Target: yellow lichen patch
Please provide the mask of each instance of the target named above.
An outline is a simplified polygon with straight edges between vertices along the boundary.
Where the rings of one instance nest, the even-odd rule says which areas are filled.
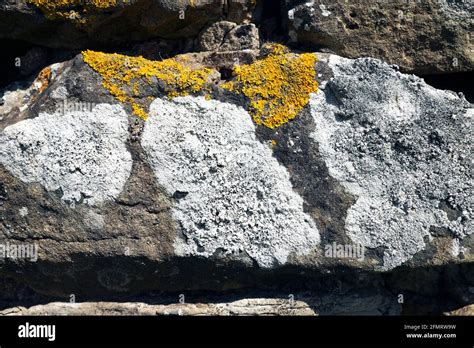
[[[250,103],[250,111],[256,124],[272,128],[276,128],[295,118],[300,111],[309,103],[310,94],[317,91],[318,85],[315,79],[316,75],[315,68],[316,56],[312,54],[304,54],[298,55],[290,54],[285,46],[274,44],[263,48],[268,51],[268,56],[251,64],[236,67],[233,72],[234,80],[221,86],[226,89],[235,93],[245,95]]]
[[[34,82],[34,86],[37,87],[37,90],[39,94],[43,92],[46,88],[48,85],[50,81],[52,72],[50,67],[46,67],[40,72]]]
[[[27,2],[33,4],[43,12],[48,19],[67,19],[72,20],[80,24],[86,24],[86,20],[81,17],[81,13],[86,13],[92,11],[100,11],[118,6],[118,0],[86,0],[88,1],[80,0],[27,0]]]
[[[146,59],[142,57],[134,57],[118,54],[110,54],[88,50],[82,52],[85,62],[102,76],[102,84],[116,99],[131,106],[133,113],[145,120],[148,116],[145,110],[139,105],[135,99],[139,94],[140,83],[151,82],[153,77],[165,83],[167,96],[171,98],[178,96],[183,96],[192,93],[197,93],[206,88],[206,84],[208,77],[212,70],[207,68],[191,69],[184,64],[183,58],[177,57],[160,61],[154,61]]]
[[[195,7],[198,1],[199,0],[178,0],[180,7],[181,8],[185,8],[186,6]]]

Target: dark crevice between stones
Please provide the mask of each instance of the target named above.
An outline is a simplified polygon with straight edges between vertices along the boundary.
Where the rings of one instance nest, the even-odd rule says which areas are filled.
[[[469,102],[474,103],[474,89],[472,81],[474,81],[474,71],[466,72],[445,74],[425,75],[421,75],[425,82],[434,87],[441,90],[450,90],[455,92],[459,92],[463,93],[466,98]]]
[[[29,77],[34,76],[42,69],[47,66],[56,62],[72,59],[80,51],[60,50],[51,49],[31,44],[25,41],[8,39],[0,39],[0,46],[6,48],[2,53],[0,57],[0,89],[1,89],[14,82],[27,80]]]
[[[221,67],[219,70],[221,80],[225,81],[229,81],[233,79],[233,69],[225,67]]]
[[[0,57],[0,89],[11,83],[25,77],[20,74],[20,69],[15,66],[15,59],[24,55],[34,46],[29,43],[17,40],[0,39],[0,46],[4,48]]]
[[[8,39],[0,39],[0,46],[8,48],[2,51],[0,58],[0,107],[4,103],[3,99],[4,89],[10,85],[17,83],[17,86],[13,85],[14,90],[16,87],[25,88],[31,84],[42,69],[52,64],[69,60],[74,58],[80,51],[73,50],[53,49],[31,44],[25,41]]]
[[[187,303],[203,303],[224,302],[250,297],[287,298],[291,294],[298,300],[307,301],[317,313],[324,315],[345,314],[403,314],[439,314],[465,306],[473,301],[474,269],[470,264],[454,264],[417,268],[403,266],[386,273],[363,271],[341,266],[333,268],[326,272],[294,266],[285,266],[270,270],[266,270],[244,265],[239,261],[222,263],[218,260],[201,258],[172,258],[161,261],[131,256],[102,257],[79,254],[73,255],[70,262],[53,263],[41,261],[23,264],[21,273],[11,276],[16,266],[6,263],[2,270],[10,274],[0,277],[0,310],[18,305],[29,306],[57,301],[68,302],[73,293],[77,302],[96,301],[125,302],[143,302],[151,304],[176,304],[179,294],[185,294]],[[401,294],[404,303],[398,303]]]
[[[288,38],[288,23],[285,0],[262,0],[258,2],[254,15],[255,20],[254,21],[259,29],[261,41],[287,42]]]

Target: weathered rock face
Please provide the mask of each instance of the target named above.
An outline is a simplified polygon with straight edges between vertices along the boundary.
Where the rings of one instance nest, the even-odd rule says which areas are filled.
[[[49,191],[60,191],[62,200],[71,204],[80,203],[91,205],[115,198],[121,193],[131,171],[132,165],[132,158],[126,147],[128,135],[128,125],[126,112],[119,106],[112,107],[107,104],[100,104],[88,112],[72,112],[61,115],[40,114],[37,118],[25,120],[9,127],[1,135],[2,151],[0,160],[9,171],[26,183],[39,183]]]
[[[85,6],[83,1],[71,0],[60,2],[36,0],[17,1],[3,0],[0,3],[0,37],[27,41],[35,44],[58,48],[70,48],[74,49],[87,47],[120,45],[152,38],[173,39],[194,38],[207,24],[218,21],[223,17],[231,21],[240,23],[251,17],[252,1],[229,2],[226,6],[220,1],[161,0],[157,1],[144,0],[132,1],[111,1],[104,5],[99,1],[89,1]]]
[[[379,61],[372,59],[349,60],[331,56],[328,61],[334,76],[324,87],[325,93],[316,94],[310,104],[316,126],[313,136],[319,145],[319,150],[329,170],[329,174],[338,180],[357,200],[347,212],[345,229],[351,240],[371,249],[382,248],[384,269],[390,269],[412,259],[414,255],[421,252],[430,244],[439,244],[437,252],[445,253],[446,258],[468,257],[472,259],[470,244],[464,245],[464,239],[474,232],[473,220],[474,194],[472,185],[469,159],[473,146],[469,135],[473,130],[474,108],[453,92],[435,90],[418,78],[401,74]],[[430,262],[440,262],[434,258]]]
[[[445,313],[446,315],[461,316],[474,316],[474,305],[469,305],[462,308],[446,313]]]
[[[257,298],[236,301],[228,303],[203,304],[205,303],[189,304],[153,305],[142,303],[121,303],[99,302],[79,303],[75,304],[67,303],[50,303],[46,305],[39,305],[29,308],[17,307],[0,311],[0,315],[26,315],[30,316],[47,315],[57,315],[61,316],[70,315],[88,316],[92,315],[101,316],[123,316],[137,315],[152,316],[156,315],[191,316],[307,316],[313,316],[317,314],[313,310],[307,303],[300,301],[295,301],[291,303],[287,300],[281,299],[274,299]]]
[[[157,100],[152,104],[150,120],[146,123],[142,138],[142,144],[158,181],[177,202],[173,214],[181,227],[184,238],[175,242],[176,254],[184,256],[211,256],[228,257],[239,256],[249,259],[250,264],[254,261],[261,267],[268,268],[285,264],[291,253],[307,254],[319,245],[319,233],[311,217],[303,212],[303,199],[293,191],[287,170],[273,157],[270,147],[258,141],[252,120],[246,111],[233,105],[214,101],[207,101],[203,98],[186,97],[176,99],[172,102]]]
[[[407,1],[402,0],[390,1],[366,0],[347,1],[343,0],[329,1],[315,0],[311,1],[287,1],[289,20],[291,24],[290,37],[296,42],[309,44],[319,48],[327,48],[339,55],[351,58],[366,57],[380,58],[389,63],[398,65],[405,71],[427,74],[474,70],[474,42],[472,37],[473,27],[472,14],[474,10],[474,4],[469,1],[434,0],[418,1]]]
[[[0,274],[31,286],[37,292],[53,296],[120,296],[153,291],[220,290],[248,287],[281,288],[298,286],[320,292],[322,299],[341,284],[347,289],[345,307],[361,306],[361,289],[378,297],[376,308],[364,313],[399,313],[393,294],[401,289],[436,297],[440,279],[457,284],[449,294],[458,303],[472,303],[473,267],[473,189],[470,162],[473,106],[456,93],[434,89],[415,76],[403,74],[376,59],[344,59],[334,55],[318,54],[317,69],[319,88],[296,118],[274,129],[254,124],[248,102],[219,81],[210,89],[177,98],[166,97],[162,81],[152,79],[134,94],[136,100],[153,98],[146,121],[131,115],[130,108],[111,96],[102,85],[101,76],[84,63],[81,54],[73,60],[53,66],[46,83],[6,93],[5,104],[0,107],[0,184],[1,219],[0,242],[13,246],[24,244],[37,246],[37,258],[0,258]],[[207,54],[186,56],[201,66]],[[345,313],[334,306],[326,312]],[[424,288],[416,289],[415,277]],[[358,299],[353,297],[357,285]]]
[[[202,51],[233,51],[250,49],[251,50],[259,49],[260,45],[258,28],[254,24],[238,25],[236,23],[225,21],[214,23],[207,28],[200,34],[198,42],[199,49]]]

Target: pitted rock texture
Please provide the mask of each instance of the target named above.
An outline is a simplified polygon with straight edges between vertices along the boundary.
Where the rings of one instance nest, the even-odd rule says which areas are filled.
[[[474,198],[471,157],[474,150],[472,142],[474,107],[463,98],[450,91],[440,91],[429,86],[420,78],[402,74],[386,64],[374,59],[350,60],[330,55],[329,64],[334,76],[311,100],[311,110],[316,126],[313,136],[328,167],[330,175],[340,181],[357,199],[356,203],[350,208],[346,220],[346,231],[352,240],[369,248],[383,248],[383,270],[391,269],[409,260],[435,238],[444,237],[449,239],[445,258],[472,258],[472,249],[463,246],[463,240],[474,232]]]
[[[167,315],[176,316],[312,316],[317,315],[314,311],[307,303],[300,301],[295,301],[292,303],[285,299],[259,298],[252,298],[250,299],[244,299],[227,303],[206,303],[184,304],[155,305],[144,303],[125,303],[103,302],[69,303],[63,303],[57,302],[44,305],[39,305],[28,308],[20,307],[11,308],[0,311],[0,316],[9,315],[34,315],[38,316],[51,315],[68,316],[66,315],[107,316],[134,315],[159,316]]]
[[[389,63],[398,65],[405,71],[427,74],[447,72],[474,71],[474,41],[472,40],[474,4],[470,1],[440,0],[409,1],[401,0],[388,1],[376,0],[362,0],[348,1],[344,0],[326,1],[321,0],[303,1],[286,0],[290,25],[289,37],[300,44],[308,44],[319,49],[326,48],[339,55],[350,58],[368,57],[379,58]]]
[[[418,302],[423,311],[439,313],[474,302],[472,211],[472,197],[468,167],[473,145],[469,143],[471,105],[451,92],[429,88],[420,79],[400,73],[375,59],[347,60],[319,52],[316,69],[321,90],[295,119],[277,129],[255,126],[245,108],[249,106],[238,96],[222,90],[218,84],[211,89],[214,101],[193,97],[165,99],[156,80],[137,91],[137,97],[155,100],[148,120],[107,114],[119,106],[96,107],[91,114],[67,117],[53,113],[65,103],[113,104],[117,101],[102,86],[101,76],[86,65],[80,56],[52,67],[50,83],[33,88],[11,86],[0,111],[1,136],[19,155],[1,152],[7,162],[0,164],[0,241],[38,243],[39,255],[37,262],[0,259],[0,296],[6,309],[16,291],[1,287],[1,281],[10,278],[40,294],[60,297],[41,302],[62,301],[73,293],[83,300],[133,301],[130,294],[147,294],[157,291],[226,291],[247,288],[313,292],[319,301],[318,314],[396,314],[412,310],[398,304],[392,295],[408,291],[407,301]],[[66,181],[74,206],[63,200],[61,190],[51,191],[47,181],[23,182],[20,167],[31,168],[29,153],[21,153],[17,140],[36,133],[55,142],[46,143],[53,153],[84,155],[97,159],[107,147],[105,140],[114,139],[112,153],[129,154],[134,159],[130,174],[118,196],[109,192],[110,187],[84,181],[72,186]],[[187,54],[190,64],[231,67],[237,56],[250,63],[260,55],[256,51]],[[365,261],[324,257],[324,247],[331,243],[367,245]],[[77,201],[73,197],[86,186],[98,189],[96,196]],[[81,140],[99,146],[96,152],[79,145]],[[378,203],[368,219],[366,201]],[[55,157],[37,159],[48,169]],[[86,130],[87,138],[73,140],[80,128]],[[53,175],[71,175],[66,166]],[[94,171],[106,163],[92,161]],[[8,138],[12,128],[19,137]],[[8,169],[13,165],[19,168],[16,174]],[[397,220],[388,222],[387,211]],[[20,132],[23,124],[35,125]],[[107,198],[97,205],[97,197]]]
[[[69,204],[82,203],[93,205],[117,197],[121,192],[131,172],[132,162],[131,156],[126,147],[128,136],[128,127],[127,116],[122,107],[115,105],[99,104],[89,111],[49,114],[41,114],[36,118],[22,121],[8,127],[0,134],[0,163],[12,173],[26,183],[38,182],[50,191],[60,191],[62,199]]]
[[[245,253],[262,267],[271,267],[284,264],[292,253],[308,254],[319,245],[319,234],[312,218],[303,212],[303,200],[293,191],[287,170],[274,159],[270,148],[256,139],[255,128],[250,115],[240,107],[203,98],[183,97],[170,102],[158,99],[152,105],[150,118],[145,127],[142,143],[158,181],[178,202],[173,214],[181,226],[184,239],[176,242],[176,253],[180,255],[227,256]]]
[[[253,6],[252,0],[236,1],[231,1],[225,6],[221,0],[195,1],[191,0],[141,0],[109,2],[108,6],[98,9],[90,8],[84,11],[85,6],[72,5],[68,7],[65,2],[59,2],[58,11],[49,11],[45,13],[34,5],[34,1],[22,1],[0,0],[0,37],[21,40],[49,47],[74,49],[98,46],[109,46],[125,44],[154,38],[167,39],[186,39],[197,36],[201,30],[210,23],[218,21],[224,18],[230,21],[241,23],[250,19]]]
[[[199,49],[203,51],[228,51],[251,50],[258,49],[260,45],[258,28],[254,24],[238,25],[235,23],[225,21],[214,23],[204,30],[199,37]]]
[[[450,312],[445,313],[445,315],[454,316],[474,316],[474,305],[472,304]]]

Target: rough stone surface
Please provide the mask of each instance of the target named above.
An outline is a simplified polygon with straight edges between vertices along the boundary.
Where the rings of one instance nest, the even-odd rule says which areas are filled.
[[[200,50],[205,51],[231,51],[246,50],[248,49],[253,50],[258,49],[260,45],[259,38],[259,33],[257,27],[253,24],[239,25],[231,22],[223,21],[212,24],[201,33],[198,41]]]
[[[0,307],[5,308],[68,300],[71,293],[80,301],[154,302],[148,297],[155,292],[223,292],[259,289],[261,298],[273,297],[268,292],[284,291],[282,299],[293,293],[319,314],[399,314],[442,313],[474,302],[472,208],[471,161],[472,105],[456,94],[431,88],[418,78],[400,73],[390,66],[373,59],[348,60],[318,52],[317,72],[320,90],[297,118],[275,130],[254,126],[242,97],[221,89],[219,82],[210,89],[211,101],[197,96],[164,100],[158,81],[151,81],[137,92],[136,99],[154,100],[150,119],[146,122],[133,116],[109,118],[107,112],[119,106],[98,106],[90,113],[74,112],[68,117],[54,114],[65,103],[113,104],[118,102],[101,86],[101,77],[81,61],[83,56],[52,66],[50,81],[42,83],[37,80],[9,86],[0,112],[2,147],[19,151],[17,157],[3,151],[0,167],[0,243],[37,243],[38,261],[0,258]],[[21,153],[19,141],[39,132],[53,153],[84,155],[86,147],[76,147],[74,131],[99,129],[102,136],[83,140],[102,147],[89,153],[93,158],[107,147],[104,139],[117,139],[108,123],[120,128],[121,137],[110,149],[134,160],[122,190],[112,197],[109,186],[81,183],[98,189],[94,197],[108,197],[99,204],[81,200],[73,206],[63,200],[64,190],[51,191],[48,182],[25,182],[22,177],[36,173],[38,163],[54,163],[52,156],[28,164],[29,152]],[[250,63],[262,55],[260,51],[207,52],[186,55],[191,65],[231,67],[237,56]],[[366,246],[364,260],[325,256],[325,247],[334,243],[342,245],[361,243]],[[398,304],[395,294],[408,294],[403,305]],[[228,299],[195,302],[225,303]],[[66,166],[56,174],[70,175]],[[314,300],[302,300],[305,290]],[[254,223],[253,228],[244,228],[242,223]],[[24,124],[35,125],[19,133]],[[77,187],[69,186],[72,198]],[[101,169],[102,161],[91,167]],[[144,293],[144,299],[131,298]]]
[[[222,44],[219,50],[222,51],[245,50],[254,50],[260,48],[259,36],[259,32],[257,28],[254,24],[248,24],[246,25],[239,25],[229,31]]]
[[[110,46],[130,43],[157,37],[164,39],[183,39],[197,36],[199,32],[211,22],[215,22],[224,18],[234,22],[241,23],[251,18],[252,1],[232,1],[225,7],[220,0],[211,1],[173,0],[162,0],[152,1],[146,0],[128,1],[117,1],[117,4],[99,11],[78,11],[77,6],[64,11],[67,15],[57,19],[49,18],[32,4],[25,1],[0,0],[0,37],[20,40],[55,48],[70,48],[75,49],[96,46]]]
[[[256,139],[255,128],[250,115],[241,108],[232,105],[198,98],[186,97],[176,99],[172,102],[157,100],[152,104],[150,120],[146,123],[142,143],[159,183],[165,187],[169,194],[177,198],[178,202],[174,215],[182,227],[185,240],[176,244],[177,254],[210,256],[217,253],[223,256],[244,253],[264,268],[284,264],[291,253],[296,252],[306,254],[319,245],[319,234],[312,218],[303,212],[303,200],[293,191],[287,171],[272,156],[271,149]]]
[[[456,316],[474,316],[474,305],[470,305],[454,310],[450,312],[445,313],[445,315]]]
[[[203,51],[214,51],[219,49],[229,32],[237,26],[237,24],[232,22],[224,21],[214,23],[207,28],[200,34],[199,39],[199,48]]]
[[[50,114],[41,114],[36,118],[22,121],[5,129],[0,136],[0,163],[21,180],[28,183],[38,182],[50,191],[60,191],[62,200],[72,204],[80,202],[92,205],[117,197],[122,191],[131,171],[132,159],[125,145],[128,135],[128,125],[126,112],[119,106],[102,104],[95,106],[91,111]]]
[[[396,64],[406,71],[428,74],[443,72],[474,71],[474,41],[472,40],[474,4],[470,1],[435,0],[417,1],[394,0],[396,1],[360,0],[353,1],[339,0],[333,1],[313,0],[311,1],[287,1],[288,16],[291,24],[289,36],[300,44],[309,44],[319,48],[326,48],[337,54],[350,58],[367,57],[380,58],[392,64]]]
[[[0,311],[0,316],[9,316],[13,315],[18,316],[24,315],[33,316],[55,315],[64,316],[70,315],[89,316],[119,316],[123,315],[128,316],[132,315],[155,316],[166,316],[170,315],[175,316],[313,316],[317,314],[313,310],[307,303],[300,301],[295,301],[291,303],[286,299],[255,298],[240,300],[228,303],[211,303],[154,305],[143,303],[124,303],[102,302],[70,303],[63,303],[57,302],[44,305],[39,305],[28,308],[20,307],[11,308]]]
[[[402,74],[385,64],[373,59],[349,60],[332,56],[328,61],[335,77],[311,100],[311,109],[317,126],[313,135],[328,166],[330,175],[336,178],[358,199],[350,209],[346,221],[346,230],[352,240],[369,248],[383,248],[383,269],[390,269],[403,263],[425,248],[426,243],[441,235],[451,238],[451,253],[457,257],[463,253],[462,240],[474,232],[474,195],[472,183],[472,164],[470,157],[474,150],[472,142],[474,107],[453,92],[436,90],[417,77]]]

